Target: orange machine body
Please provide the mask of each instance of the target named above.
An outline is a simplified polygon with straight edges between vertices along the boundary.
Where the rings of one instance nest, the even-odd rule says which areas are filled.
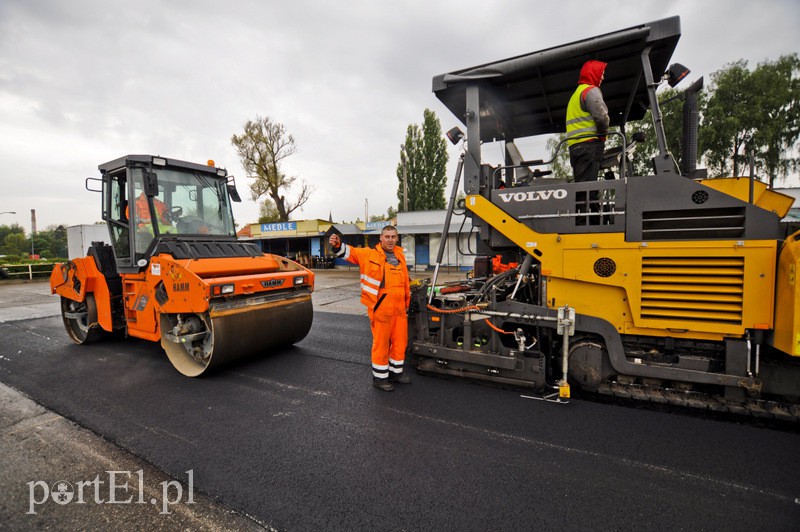
[[[97,307],[97,323],[105,332],[124,327],[128,335],[152,341],[161,340],[160,319],[161,313],[203,313],[209,311],[210,302],[232,300],[238,297],[298,290],[313,290],[314,274],[291,260],[266,254],[258,257],[246,257],[175,260],[171,255],[162,254],[152,258],[147,268],[138,274],[120,274],[122,288],[121,301],[122,316],[114,316],[114,297],[109,287],[109,281],[99,269],[95,259],[91,256],[75,259],[56,266],[51,274],[51,292],[75,301],[84,301],[88,293],[94,293]]]

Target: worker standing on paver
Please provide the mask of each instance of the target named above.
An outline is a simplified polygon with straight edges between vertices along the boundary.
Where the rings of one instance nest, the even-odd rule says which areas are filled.
[[[604,101],[600,86],[603,81],[607,63],[594,60],[585,61],[580,73],[579,84],[568,103],[566,119],[566,136],[575,182],[597,180],[604,151],[606,135],[610,123],[607,106]]]

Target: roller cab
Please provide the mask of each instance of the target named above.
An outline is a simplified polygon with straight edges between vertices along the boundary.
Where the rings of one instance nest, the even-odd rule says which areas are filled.
[[[69,337],[79,345],[100,338],[106,333],[122,329],[129,336],[160,342],[174,367],[186,376],[199,376],[207,370],[249,356],[269,353],[271,349],[301,341],[310,330],[313,314],[311,299],[314,283],[313,272],[285,258],[262,253],[255,244],[236,241],[230,199],[239,201],[234,182],[224,169],[182,161],[146,155],[131,155],[100,165],[100,190],[103,196],[103,216],[109,227],[111,245],[94,242],[87,256],[56,266],[51,275],[51,290],[62,297],[62,314]]]

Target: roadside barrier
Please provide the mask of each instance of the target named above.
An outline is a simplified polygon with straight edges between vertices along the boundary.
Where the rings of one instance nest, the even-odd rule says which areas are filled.
[[[38,279],[48,279],[56,262],[42,262],[40,263],[18,264],[11,265],[7,264],[0,265],[0,280],[16,280],[25,279],[29,280]]]

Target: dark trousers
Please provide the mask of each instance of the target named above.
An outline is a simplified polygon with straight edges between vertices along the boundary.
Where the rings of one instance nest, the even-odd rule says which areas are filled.
[[[600,164],[604,151],[605,143],[600,141],[587,141],[574,144],[569,147],[570,163],[573,169],[574,181],[579,182],[597,180],[600,168]]]

